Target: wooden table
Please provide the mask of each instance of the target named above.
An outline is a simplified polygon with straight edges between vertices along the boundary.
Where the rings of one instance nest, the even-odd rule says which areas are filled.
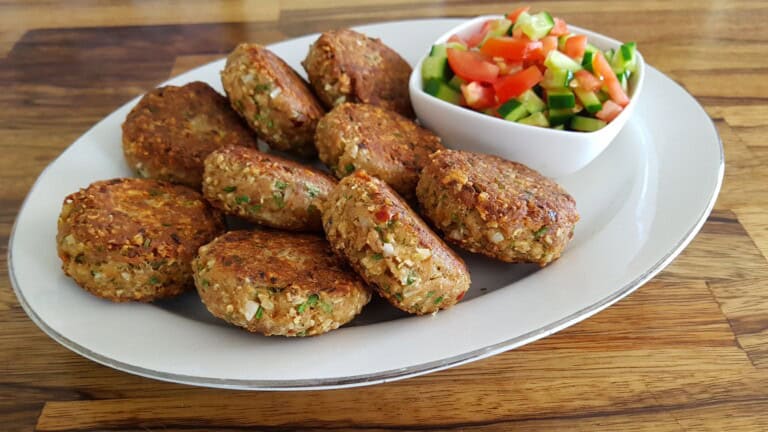
[[[627,299],[588,320],[551,337],[513,351],[450,370],[390,384],[346,390],[290,393],[220,391],[152,381],[103,367],[74,354],[45,336],[24,314],[10,287],[5,259],[9,233],[22,200],[40,171],[90,126],[123,103],[177,73],[227,53],[239,41],[271,42],[329,28],[402,18],[464,16],[504,11],[512,7],[505,2],[481,4],[463,0],[415,4],[402,0],[376,0],[361,6],[354,0],[251,1],[119,2],[6,0],[0,3],[0,255],[0,429],[8,431],[117,430],[239,430],[251,425],[274,431],[296,429],[377,431],[395,429],[539,430],[768,431],[768,164],[768,29],[768,2],[756,0],[710,1],[558,1],[534,5],[554,11],[567,21],[624,40],[636,40],[648,62],[684,86],[707,108],[724,141],[727,164],[725,181],[716,208],[696,239],[664,272]]]

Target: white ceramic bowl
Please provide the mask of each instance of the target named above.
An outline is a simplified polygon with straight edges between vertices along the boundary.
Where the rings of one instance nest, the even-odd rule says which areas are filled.
[[[523,163],[549,177],[562,177],[580,170],[597,157],[617,135],[632,114],[642,90],[645,72],[645,64],[642,55],[637,52],[637,72],[630,78],[629,89],[630,102],[620,114],[604,128],[594,132],[584,132],[564,131],[521,124],[497,118],[445,102],[424,92],[421,75],[421,66],[426,54],[414,67],[409,83],[411,101],[421,123],[441,137],[445,146],[450,148],[497,155],[507,159]],[[474,18],[452,29],[436,40],[435,44],[442,43],[455,34],[465,37],[477,31],[486,20],[502,18],[502,15],[487,15]],[[620,48],[621,42],[577,27],[568,25],[571,32],[588,36],[589,42],[602,50]]]

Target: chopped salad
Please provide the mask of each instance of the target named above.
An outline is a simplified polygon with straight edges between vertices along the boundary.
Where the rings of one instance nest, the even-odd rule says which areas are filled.
[[[446,43],[434,45],[421,66],[424,91],[447,102],[510,121],[531,125],[566,130],[589,132],[601,129],[619,115],[629,102],[628,91],[629,79],[637,69],[636,42],[625,43],[616,50],[611,49],[603,51],[590,44],[586,35],[571,33],[565,21],[546,12],[530,13],[530,6],[521,7],[502,18],[485,21],[479,30],[467,37],[451,36]]]

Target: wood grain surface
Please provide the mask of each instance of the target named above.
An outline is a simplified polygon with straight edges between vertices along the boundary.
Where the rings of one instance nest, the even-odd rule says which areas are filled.
[[[10,231],[21,202],[41,170],[90,126],[125,102],[172,75],[223,55],[244,39],[266,43],[335,27],[414,17],[468,16],[511,9],[506,2],[445,1],[416,3],[404,0],[197,1],[39,1],[1,0],[0,9],[0,309],[0,431],[73,431],[348,430],[380,431],[398,429],[638,431],[767,431],[768,427],[768,173],[768,2],[757,0],[552,1],[536,3],[534,8],[551,10],[571,23],[624,40],[636,40],[648,62],[681,84],[701,102],[715,122],[725,145],[726,177],[716,208],[693,243],[661,274],[624,301],[586,321],[531,345],[462,367],[394,383],[346,390],[286,393],[220,391],[158,382],[103,367],[70,352],[47,337],[25,316],[10,287],[5,259]]]

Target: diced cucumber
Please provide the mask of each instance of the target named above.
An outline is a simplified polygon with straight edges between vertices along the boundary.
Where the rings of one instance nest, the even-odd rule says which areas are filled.
[[[560,124],[560,125],[553,126],[552,129],[557,130],[565,130],[565,126],[564,124]]]
[[[552,89],[547,91],[547,103],[551,109],[558,109],[562,108],[571,109],[575,107],[575,98],[574,94],[570,89],[566,88],[560,88],[558,89]]]
[[[463,51],[467,51],[468,47],[464,44],[456,41],[446,42],[446,49],[451,48]]]
[[[461,93],[448,86],[444,81],[433,79],[434,80],[426,81],[424,88],[425,92],[447,102],[454,104],[459,104],[461,100]]]
[[[573,130],[587,132],[592,132],[600,129],[606,126],[606,122],[598,119],[588,117],[580,116],[573,116],[570,122],[570,128]]]
[[[593,73],[594,72],[593,67],[593,63],[596,52],[592,52],[586,51],[583,58],[581,63],[582,67],[591,73]]]
[[[557,109],[553,108],[548,111],[549,123],[552,125],[557,125],[564,124],[568,122],[570,118],[574,116],[573,108],[563,108]]]
[[[488,31],[479,46],[482,46],[489,38],[502,36],[506,34],[511,27],[512,29],[512,22],[507,19],[500,19],[492,22]]]
[[[445,44],[437,44],[432,46],[429,56],[434,57],[447,57],[447,48]]]
[[[522,102],[528,112],[533,113],[541,112],[546,108],[546,104],[544,102],[533,90],[529,89],[520,95],[517,99],[518,101]]]
[[[498,112],[505,120],[516,121],[528,115],[529,113],[522,102],[520,102],[514,99],[511,99],[499,107]]]
[[[611,65],[614,70],[618,70],[619,72],[630,71],[635,72],[637,63],[636,56],[636,42],[629,42],[620,46],[619,50],[616,52],[611,60]]]
[[[568,70],[572,72],[575,72],[582,69],[581,65],[566,55],[556,50],[553,50],[548,53],[544,63],[544,65],[548,68],[564,70]]]
[[[543,75],[543,79],[540,85],[546,89],[567,87],[573,78],[573,74],[570,70],[562,69],[547,69]]]
[[[602,90],[598,90],[596,93],[597,96],[599,101],[602,103],[606,101],[610,98],[608,94],[606,92]]]
[[[630,73],[629,71],[624,71],[623,73],[616,75],[619,80],[621,86],[625,93],[629,92],[628,91],[628,84]]]
[[[554,21],[550,14],[542,11],[534,15],[531,15],[526,12],[524,12],[519,15],[513,29],[518,29],[518,28],[532,40],[539,40],[548,34],[554,26]]]
[[[535,126],[544,127],[549,127],[549,122],[546,117],[542,112],[536,112],[525,118],[518,120],[518,124],[519,123]]]
[[[458,91],[460,91],[461,85],[466,84],[466,81],[456,75],[455,75],[448,81],[448,85],[452,88]]]
[[[606,50],[604,53],[604,55],[606,59],[609,63],[611,62],[614,56],[615,52],[615,50],[611,48],[611,49]]]
[[[573,90],[581,103],[582,103],[589,113],[594,114],[598,112],[602,109],[602,104],[594,92],[579,88]]]
[[[423,82],[426,82],[432,80],[449,81],[452,77],[453,73],[448,64],[447,57],[435,57],[429,56],[424,59],[421,70]]]
[[[586,47],[585,52],[595,53],[600,51],[599,49],[590,43],[587,43]]]
[[[567,39],[568,39],[574,35],[572,34],[567,34],[558,37],[558,50],[563,51],[564,53]]]

